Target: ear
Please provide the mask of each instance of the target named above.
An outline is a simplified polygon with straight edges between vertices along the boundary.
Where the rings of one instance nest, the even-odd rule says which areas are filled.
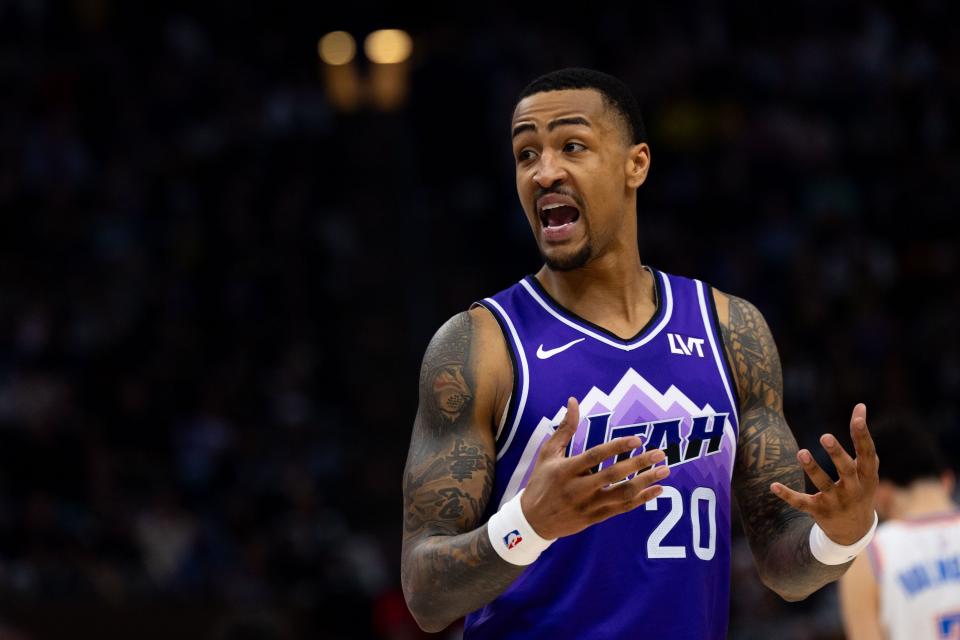
[[[626,183],[629,188],[636,189],[640,187],[645,181],[649,170],[651,157],[649,147],[645,142],[629,147],[626,165]]]

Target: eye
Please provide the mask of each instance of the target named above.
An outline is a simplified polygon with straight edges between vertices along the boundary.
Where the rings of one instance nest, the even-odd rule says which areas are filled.
[[[523,148],[517,155],[517,162],[520,163],[525,162],[532,159],[535,154],[533,150],[528,148]]]
[[[568,142],[563,146],[563,151],[567,153],[575,153],[586,149],[585,145],[577,142]]]

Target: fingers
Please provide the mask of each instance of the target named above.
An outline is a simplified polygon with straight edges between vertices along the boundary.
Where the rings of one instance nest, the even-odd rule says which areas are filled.
[[[861,403],[855,406],[852,413],[850,423],[850,431],[857,457],[855,461],[832,434],[824,434],[820,439],[821,444],[829,455],[842,481],[855,488],[863,479],[874,483],[878,465],[878,461],[874,445],[866,424],[866,406]],[[828,491],[821,484],[815,480],[815,484],[823,491]],[[811,475],[812,481],[815,476]]]
[[[597,523],[619,514],[625,513],[652,500],[660,495],[664,489],[658,485],[641,490],[634,498],[627,501],[616,503],[610,503],[602,505],[590,514],[590,518],[593,523]]]
[[[853,428],[854,422],[860,419],[866,421],[866,406],[862,403],[858,403],[854,408],[851,417],[851,431]]]
[[[843,447],[832,434],[824,434],[820,439],[821,444],[827,452],[833,462],[835,467],[841,478],[849,482],[858,482],[857,469],[857,465]]]
[[[835,488],[834,481],[819,465],[807,449],[802,449],[797,453],[797,458],[804,471],[811,480],[818,490],[824,493],[831,493]]]
[[[541,457],[558,457],[563,456],[566,448],[576,431],[579,421],[579,405],[574,397],[568,398],[566,414],[554,433],[542,448],[541,453]]]
[[[606,499],[598,503],[597,508],[590,513],[590,519],[595,523],[632,510],[659,496],[663,492],[663,487],[659,485],[647,486],[650,482],[664,478],[669,474],[669,468],[661,466],[638,475],[635,479],[602,490],[606,495]]]
[[[670,475],[670,468],[662,465],[645,470],[629,481],[610,486],[604,487],[598,497],[597,504],[603,504],[608,503],[624,505],[626,509],[635,508],[640,495],[655,483],[666,478]]]
[[[795,491],[780,483],[775,482],[771,484],[771,491],[778,497],[795,509],[808,513],[812,513],[813,509],[813,496],[803,493]]]
[[[850,430],[856,454],[856,463],[857,471],[861,480],[867,479],[875,482],[879,464],[877,452],[866,422],[866,406],[862,403],[855,406],[851,417]]]
[[[840,479],[836,483],[813,458],[808,449],[799,450],[797,457],[803,469],[820,493],[810,495],[796,491],[778,482],[772,483],[770,488],[773,493],[794,508],[815,516],[815,512],[823,514],[825,510],[844,510],[843,504],[872,499],[871,485],[875,486],[877,482],[878,457],[866,423],[866,406],[861,403],[854,407],[850,422],[850,431],[856,453],[856,459],[852,458],[832,434],[824,434],[819,440],[837,469]]]
[[[570,459],[575,473],[584,473],[600,464],[607,459],[641,446],[641,440],[636,435],[618,438],[596,446]]]
[[[656,464],[664,460],[665,456],[664,451],[657,449],[644,452],[640,455],[620,461],[595,475],[595,481],[598,485],[603,486],[613,484],[620,481],[641,470]]]

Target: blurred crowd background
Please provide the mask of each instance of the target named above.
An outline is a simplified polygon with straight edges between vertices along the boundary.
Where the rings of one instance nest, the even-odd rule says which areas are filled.
[[[472,5],[419,15],[378,4],[6,0],[0,3],[0,572],[0,640],[75,638],[419,638],[399,591],[400,481],[413,416],[420,356],[444,319],[538,268],[537,252],[516,198],[507,126],[516,95],[533,76],[566,65],[597,67],[626,79],[641,100],[651,139],[652,171],[639,199],[642,259],[662,270],[701,278],[757,304],[774,330],[784,363],[787,416],[802,446],[813,447],[823,431],[845,432],[854,402],[866,401],[873,419],[916,418],[938,435],[953,461],[960,450],[960,265],[958,261],[960,62],[956,4],[945,1],[760,3],[662,2],[478,10]],[[382,27],[404,28],[413,36],[413,55],[400,70],[407,96],[390,110],[363,103],[345,109],[332,101],[316,41],[329,30],[344,29],[357,38]],[[833,587],[789,606],[758,584],[746,544],[736,537],[731,638],[841,638]],[[361,83],[380,71],[360,53],[351,70]]]

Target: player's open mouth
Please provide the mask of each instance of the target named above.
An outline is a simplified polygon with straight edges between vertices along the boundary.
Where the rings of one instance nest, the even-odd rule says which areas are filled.
[[[569,205],[556,203],[558,204],[549,204],[545,206],[540,210],[539,215],[542,226],[546,228],[553,227],[559,227],[576,222],[580,216],[580,212],[576,207]]]
[[[580,218],[580,211],[575,201],[569,196],[561,194],[548,194],[538,199],[536,205],[544,236],[547,241],[561,241],[567,239],[571,234],[574,226]]]

